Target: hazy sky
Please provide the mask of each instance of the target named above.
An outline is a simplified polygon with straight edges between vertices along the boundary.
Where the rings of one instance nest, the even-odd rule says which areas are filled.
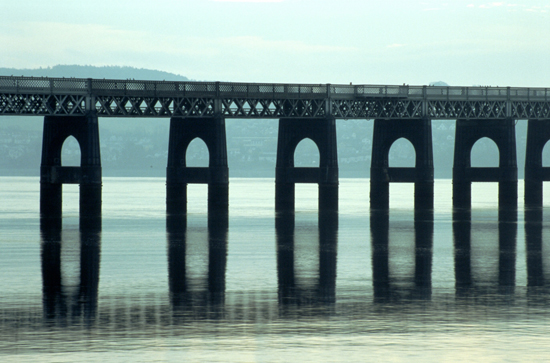
[[[114,65],[165,70],[199,80],[277,82],[401,84],[426,84],[433,81],[444,81],[452,85],[550,86],[550,2],[546,0],[520,0],[491,2],[482,0],[425,1],[407,0],[187,0],[109,0],[80,1],[68,0],[0,0],[3,16],[0,25],[0,67],[34,68],[65,64]]]

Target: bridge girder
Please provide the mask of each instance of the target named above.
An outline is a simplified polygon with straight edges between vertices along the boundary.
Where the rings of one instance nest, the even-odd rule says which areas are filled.
[[[330,115],[338,119],[421,119],[425,117],[432,119],[503,119],[509,117],[516,119],[550,119],[550,102],[538,101],[526,101],[509,103],[505,101],[460,101],[440,100],[428,101],[425,106],[422,100],[382,99],[347,100],[343,99],[249,99],[248,98],[220,98],[220,113],[227,118],[283,118],[290,117],[309,118],[323,117]],[[88,113],[88,103],[95,101],[91,108],[100,117],[211,117],[216,113],[217,99],[204,97],[146,97],[124,96],[95,96],[91,102],[89,97],[80,95],[8,94],[0,94],[0,115],[84,115]]]
[[[314,118],[331,116],[338,119],[483,119],[492,120],[509,118],[520,119],[550,119],[550,88],[472,87],[446,87],[371,85],[285,84],[149,81],[58,78],[6,77],[0,76],[0,115],[84,115],[91,112],[101,117],[211,117],[219,115],[229,118]]]

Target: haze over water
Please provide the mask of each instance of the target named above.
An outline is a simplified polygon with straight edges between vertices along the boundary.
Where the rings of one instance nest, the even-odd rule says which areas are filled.
[[[39,224],[39,178],[0,177],[0,327],[0,360],[4,362],[140,361],[243,362],[388,361],[392,362],[543,361],[550,355],[549,303],[550,262],[547,221],[525,220],[523,205],[523,185],[520,180],[517,219],[499,219],[496,183],[473,183],[471,220],[452,216],[450,180],[436,180],[434,216],[414,221],[412,184],[391,185],[390,216],[369,213],[369,179],[341,179],[339,216],[318,216],[316,186],[297,185],[296,216],[274,216],[274,179],[231,179],[229,216],[206,215],[206,186],[189,186],[188,219],[165,216],[165,178],[103,178],[103,210],[101,223],[79,228],[78,186],[64,186],[62,230]],[[545,216],[548,212],[550,194],[546,189]]]

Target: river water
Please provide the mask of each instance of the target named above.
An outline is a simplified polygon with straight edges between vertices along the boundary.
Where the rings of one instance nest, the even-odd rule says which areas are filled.
[[[206,186],[189,186],[188,217],[166,219],[164,178],[103,178],[103,211],[101,221],[79,225],[77,186],[64,186],[62,228],[39,223],[39,178],[25,177],[1,177],[0,188],[0,362],[160,362],[173,361],[204,362],[354,362],[373,361],[396,362],[544,362],[550,355],[550,247],[548,215],[550,201],[545,203],[544,218],[524,214],[521,181],[518,212],[498,213],[496,183],[474,183],[471,214],[452,215],[450,180],[436,180],[434,213],[414,216],[412,184],[391,185],[390,214],[369,213],[369,179],[342,179],[340,183],[340,211],[337,216],[317,214],[316,186],[297,185],[296,215],[274,217],[274,179],[231,179],[229,216],[206,215]]]

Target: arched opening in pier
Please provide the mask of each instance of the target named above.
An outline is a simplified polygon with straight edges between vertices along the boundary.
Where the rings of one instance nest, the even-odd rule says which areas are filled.
[[[309,138],[305,138],[297,144],[294,154],[294,167],[319,167],[320,163],[320,155],[319,150],[314,141]],[[295,186],[295,209],[302,211],[310,211],[317,210],[318,206],[318,184],[308,183],[297,183]]]
[[[411,142],[407,139],[402,137],[398,139],[394,142],[390,148],[388,155],[388,167],[415,167],[416,163],[416,153],[414,147]]]
[[[314,141],[309,138],[305,138],[297,145],[294,154],[294,167],[319,167],[320,154],[317,146]]]
[[[471,167],[492,167],[494,168],[499,167],[499,150],[497,145],[491,138],[483,137],[476,141],[471,150],[470,155],[470,163]],[[471,185],[471,191],[472,195],[471,204],[472,208],[491,208],[498,205],[498,182],[473,182]]]
[[[203,140],[197,137],[191,141],[187,148],[185,158],[186,156],[186,167],[209,167],[209,153],[208,148]]]
[[[80,193],[79,184],[62,184],[62,210],[65,217],[76,217],[79,213],[79,197]],[[61,151],[61,165],[65,167],[76,167],[81,166],[81,150],[80,145],[76,138],[70,135],[63,143]]]
[[[403,137],[398,139],[392,144],[388,153],[388,167],[407,167],[414,168],[416,165],[416,152],[411,142]],[[390,183],[390,208],[394,210],[405,209],[414,209],[414,183]]]
[[[187,202],[188,213],[203,213],[207,211],[208,197],[208,184],[193,184],[187,184],[187,192],[188,204]],[[197,137],[191,141],[187,148],[185,155],[187,167],[209,167],[209,152],[208,148],[203,140]]]
[[[62,146],[61,153],[61,166],[81,166],[81,149],[79,144],[75,137],[69,136],[64,142]]]
[[[499,150],[495,142],[489,138],[484,137],[476,141],[471,150],[470,155],[470,163],[471,167],[499,167]]]

